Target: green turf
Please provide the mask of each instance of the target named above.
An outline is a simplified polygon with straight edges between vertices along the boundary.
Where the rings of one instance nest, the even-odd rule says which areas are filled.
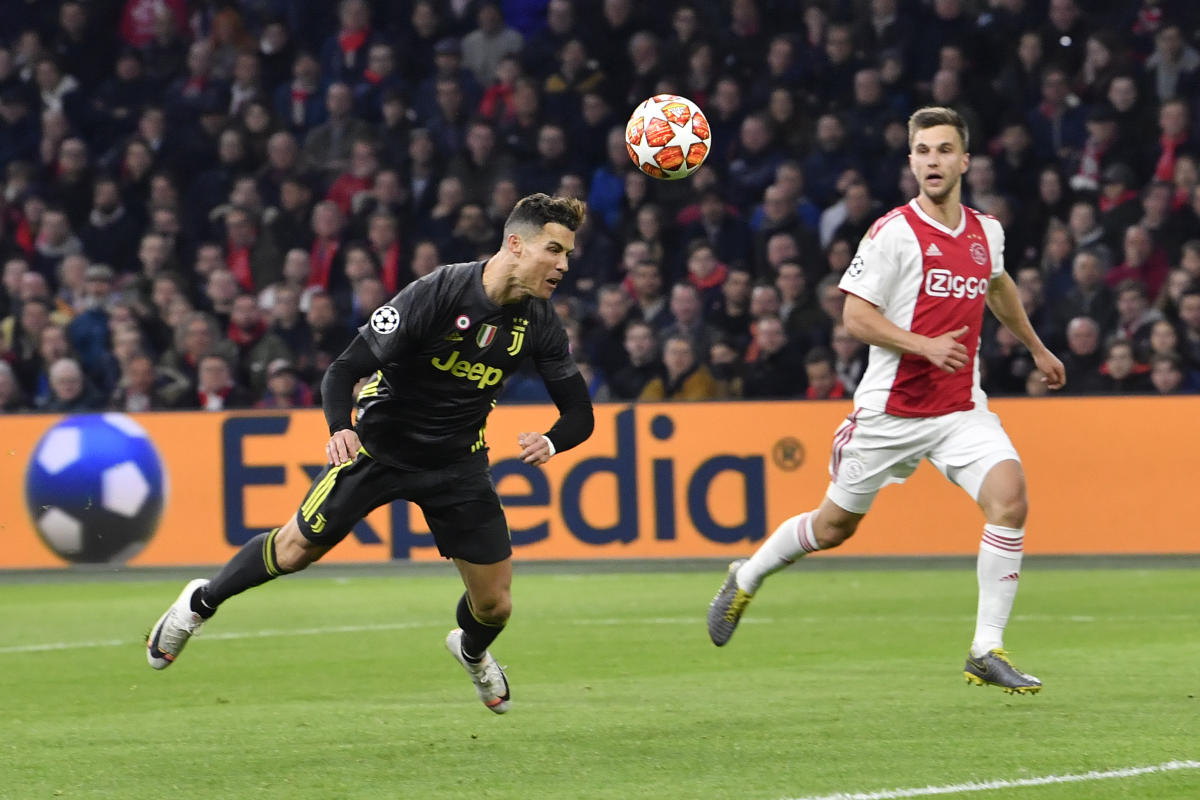
[[[975,592],[973,571],[804,571],[803,565],[770,579],[729,647],[717,650],[707,640],[702,617],[721,573],[518,574],[514,589],[516,616],[493,651],[509,669],[514,705],[505,717],[488,713],[442,645],[460,588],[449,566],[439,573],[281,580],[232,601],[167,672],[151,671],[138,638],[179,591],[181,583],[95,580],[72,583],[0,583],[0,798],[30,798],[781,798],[1072,773],[1200,759],[1200,645],[1196,570],[1028,570],[1008,639],[1016,664],[1040,676],[1048,687],[1036,698],[965,686],[960,670],[973,626]],[[988,800],[1200,798],[1200,769],[1132,778],[953,795]],[[18,653],[15,647],[99,641],[100,645]]]

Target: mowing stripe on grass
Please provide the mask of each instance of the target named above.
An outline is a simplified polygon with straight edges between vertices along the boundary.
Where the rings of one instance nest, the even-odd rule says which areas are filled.
[[[270,629],[240,632],[216,632],[199,635],[207,641],[235,640],[295,636],[310,636],[331,634],[402,630],[419,628],[442,627],[447,624],[446,620],[434,621],[335,626],[297,629]],[[140,639],[112,639],[103,640],[0,646],[0,655],[95,648],[120,647],[145,643]],[[650,618],[611,618],[572,620],[573,625],[588,626],[677,625],[702,625],[703,619],[699,617],[654,617]],[[761,624],[774,622],[769,617],[743,621]]]
[[[1134,777],[1143,775],[1186,770],[1200,769],[1200,761],[1178,760],[1155,765],[1121,768],[1103,771],[1090,771],[1085,773],[1045,776],[1007,780],[1003,779],[936,786],[917,787],[864,792],[840,793],[799,798],[789,798],[789,800],[899,800],[906,798],[956,794],[992,790],[1056,784],[1075,783]]]

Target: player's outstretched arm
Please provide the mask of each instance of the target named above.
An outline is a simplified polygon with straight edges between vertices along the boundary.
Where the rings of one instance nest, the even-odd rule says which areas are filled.
[[[1025,346],[1030,352],[1038,369],[1043,373],[1045,382],[1050,389],[1060,389],[1065,383],[1065,368],[1061,361],[1046,347],[1034,329],[1024,309],[1016,284],[1007,273],[1002,273],[990,282],[986,298],[987,305],[1000,322],[1006,326]]]
[[[322,404],[331,436],[325,447],[328,462],[335,465],[353,461],[360,446],[359,438],[352,425],[351,417],[354,401],[353,389],[359,379],[384,367],[361,335],[357,335],[343,353],[330,365],[322,380]]]
[[[586,382],[580,373],[576,373],[563,379],[546,381],[546,387],[560,413],[558,419],[547,433],[525,432],[518,435],[518,444],[522,449],[520,456],[525,463],[539,465],[544,463],[555,454],[578,445],[590,436],[594,428],[594,413]]]
[[[864,343],[889,349],[899,353],[921,356],[943,371],[952,372],[966,365],[969,359],[966,346],[958,340],[970,330],[965,326],[953,331],[949,331],[935,337],[929,337],[903,329],[888,320],[875,305],[856,295],[848,292],[843,313],[843,320],[849,333]]]

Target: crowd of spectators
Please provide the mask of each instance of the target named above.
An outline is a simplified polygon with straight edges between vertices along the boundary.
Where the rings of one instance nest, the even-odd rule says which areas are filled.
[[[338,4],[280,0],[0,0],[0,408],[14,410],[291,408],[319,404],[320,375],[378,305],[435,266],[494,253],[503,221],[519,197],[537,191],[580,197],[590,205],[566,279],[554,299],[596,400],[843,397],[851,395],[864,369],[866,352],[841,326],[840,276],[872,220],[916,194],[907,163],[906,117],[923,103],[953,107],[968,121],[972,158],[963,200],[1005,223],[1007,267],[1042,338],[1066,360],[1069,393],[1174,393],[1200,390],[1200,8],[1190,0],[695,0],[659,4],[624,0],[344,0]],[[706,166],[685,182],[656,181],[633,169],[622,136],[629,109],[659,91],[686,95],[705,109],[714,139]],[[979,359],[985,388],[995,396],[1044,393],[1026,349],[994,321],[985,327]],[[510,399],[547,400],[536,374],[517,374],[505,390]]]

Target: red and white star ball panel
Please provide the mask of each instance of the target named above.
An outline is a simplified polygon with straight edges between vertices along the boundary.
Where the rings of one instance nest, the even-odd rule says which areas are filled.
[[[631,116],[626,131],[627,150],[632,160],[642,172],[657,179],[672,180],[685,178],[697,171],[708,155],[711,145],[711,135],[707,119],[698,106],[687,98],[670,94],[660,94],[647,99],[636,107]]]

